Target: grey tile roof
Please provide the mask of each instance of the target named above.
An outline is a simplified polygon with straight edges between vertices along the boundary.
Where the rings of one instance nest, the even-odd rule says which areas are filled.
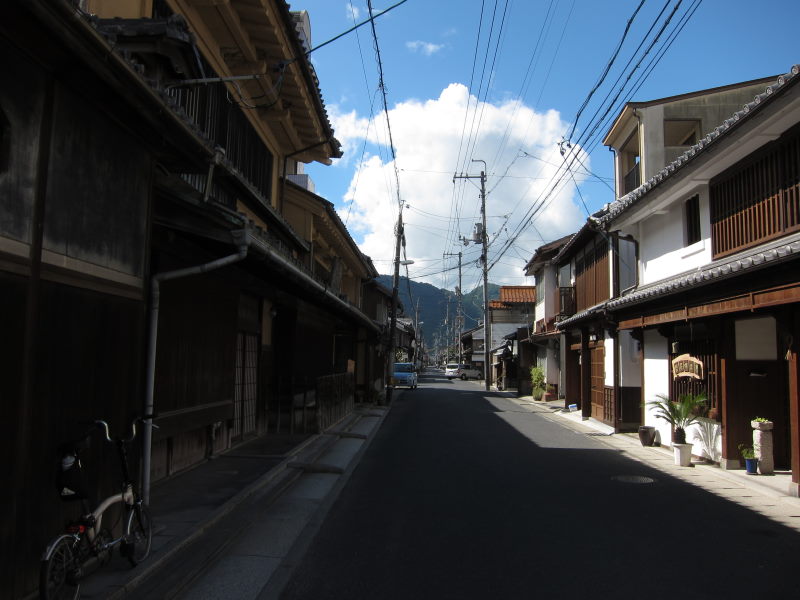
[[[599,222],[605,226],[621,215],[634,205],[652,189],[657,186],[699,155],[711,145],[727,135],[743,122],[761,110],[773,100],[784,89],[796,84],[800,81],[800,65],[794,64],[786,74],[779,76],[775,82],[767,87],[764,92],[756,96],[753,101],[746,105],[701,139],[675,160],[666,166],[654,176],[634,190],[610,204],[608,212],[599,218]]]
[[[605,301],[601,303],[579,312],[572,316],[556,323],[555,325],[558,330],[563,330],[568,328],[572,325],[600,313],[604,312],[609,301]]]

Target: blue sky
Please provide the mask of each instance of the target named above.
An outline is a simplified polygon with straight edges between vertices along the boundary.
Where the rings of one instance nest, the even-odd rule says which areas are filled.
[[[800,15],[800,1],[766,0],[757,3],[732,0],[646,0],[637,12],[613,65],[576,124],[572,149],[591,173],[577,167],[563,185],[548,195],[554,176],[563,162],[557,143],[571,131],[577,112],[607,66],[640,0],[410,0],[375,21],[396,160],[391,157],[371,27],[367,25],[311,54],[327,108],[346,155],[332,166],[310,165],[305,168],[316,184],[316,192],[334,203],[357,243],[382,273],[389,273],[394,250],[393,231],[398,209],[398,181],[406,231],[406,257],[415,261],[408,269],[409,277],[452,289],[457,282],[454,253],[463,252],[464,292],[479,285],[478,246],[459,243],[459,236],[469,237],[479,217],[478,179],[451,180],[456,171],[477,176],[484,160],[487,164],[487,228],[492,244],[489,254],[492,282],[519,285],[529,284],[521,270],[537,246],[580,228],[588,213],[611,201],[612,154],[600,143],[608,127],[603,121],[591,136],[587,128],[593,115],[602,113],[626,77],[642,52],[634,53],[655,22],[657,31],[666,15],[679,5],[669,26],[629,81],[636,81],[655,55],[664,54],[635,92],[628,84],[608,115],[613,119],[622,100],[644,101],[783,73],[800,60],[800,45],[793,31]],[[332,0],[290,0],[291,10],[308,10],[315,47],[368,17],[367,3]],[[664,45],[691,11],[691,15],[667,49]],[[396,2],[372,3],[375,14]]]

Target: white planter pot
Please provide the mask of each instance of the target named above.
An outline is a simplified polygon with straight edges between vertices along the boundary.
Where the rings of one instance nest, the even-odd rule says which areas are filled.
[[[673,443],[674,461],[675,465],[687,467],[691,465],[691,456],[692,444],[687,444]]]
[[[763,431],[769,431],[773,429],[774,423],[770,421],[751,421],[751,426],[754,430]]]

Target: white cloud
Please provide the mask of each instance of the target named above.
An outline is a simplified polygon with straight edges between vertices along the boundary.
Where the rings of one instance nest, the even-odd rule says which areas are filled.
[[[445,47],[441,44],[437,44],[416,40],[418,41],[410,41],[406,42],[406,47],[413,52],[420,52],[428,56],[430,56]]]
[[[467,142],[462,143],[462,131],[469,133],[474,113],[481,124],[470,155],[488,161],[487,231],[494,241],[489,252],[490,264],[498,258],[497,251],[511,237],[530,209],[540,202],[563,161],[557,145],[567,126],[556,110],[540,113],[511,100],[500,104],[478,103],[463,84],[450,84],[437,98],[425,101],[409,100],[398,104],[389,112],[403,201],[411,208],[404,210],[407,256],[416,263],[408,268],[412,278],[443,270],[442,253],[464,252],[463,287],[466,292],[478,285],[481,275],[476,263],[480,253],[478,245],[462,246],[458,241],[459,235],[470,237],[474,224],[480,220],[479,179],[453,181],[454,171],[465,169],[472,175],[479,175],[483,163],[457,164],[460,151],[462,163]],[[354,175],[343,201],[350,202],[348,226],[365,254],[372,257],[380,273],[390,273],[394,250],[394,229],[398,210],[394,169],[387,143],[385,115],[381,112],[368,128],[368,120],[353,112],[341,113],[329,106],[337,138],[342,141],[352,166],[360,157],[365,134],[371,154],[365,157]],[[526,283],[522,269],[536,247],[577,230],[586,218],[573,199],[575,187],[569,176],[534,219],[533,226],[526,228],[490,272],[490,282],[521,285]],[[456,281],[455,271],[446,276],[429,275],[422,279],[437,286],[453,288]],[[520,155],[520,147],[536,159]],[[581,154],[581,160],[589,167],[588,156]]]
[[[357,20],[360,19],[361,13],[360,9],[351,2],[347,2],[346,7],[346,17],[348,20],[355,19]]]

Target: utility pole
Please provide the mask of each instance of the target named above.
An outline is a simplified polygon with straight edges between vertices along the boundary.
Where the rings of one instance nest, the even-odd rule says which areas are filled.
[[[390,384],[386,388],[386,399],[387,405],[391,404],[393,392],[393,384],[391,380],[395,358],[396,333],[398,302],[399,276],[401,243],[404,234],[403,229],[402,214],[403,204],[401,201],[400,205],[396,231],[396,246],[394,260],[394,264],[390,326],[390,333],[387,366],[386,364],[387,378]]]
[[[486,174],[486,164],[484,160],[474,159],[470,162],[479,162],[483,163],[484,168],[479,175],[469,175],[465,174],[455,175],[453,179],[480,179],[481,186],[480,190],[481,204],[482,225],[480,235],[482,246],[482,254],[480,259],[482,263],[483,273],[484,328],[484,375],[485,389],[490,391],[492,375],[490,362],[491,339],[491,327],[489,307],[488,286],[488,243],[486,225],[486,194],[485,190]],[[473,241],[478,242],[474,238]]]
[[[450,322],[449,318],[450,306],[451,301],[448,299],[446,308],[445,331],[445,363],[449,362],[449,352],[451,336],[450,335]]]
[[[444,256],[458,256],[458,286],[456,287],[457,305],[457,314],[455,323],[457,340],[456,341],[456,347],[458,351],[458,361],[459,365],[463,363],[463,349],[461,344],[460,335],[463,331],[462,289],[462,252],[456,253],[445,253]]]
[[[413,362],[415,365],[418,359],[419,361],[421,354],[421,339],[419,334],[420,330],[419,323],[419,297],[416,302],[415,313],[414,327],[415,339],[415,347],[414,358]]]

